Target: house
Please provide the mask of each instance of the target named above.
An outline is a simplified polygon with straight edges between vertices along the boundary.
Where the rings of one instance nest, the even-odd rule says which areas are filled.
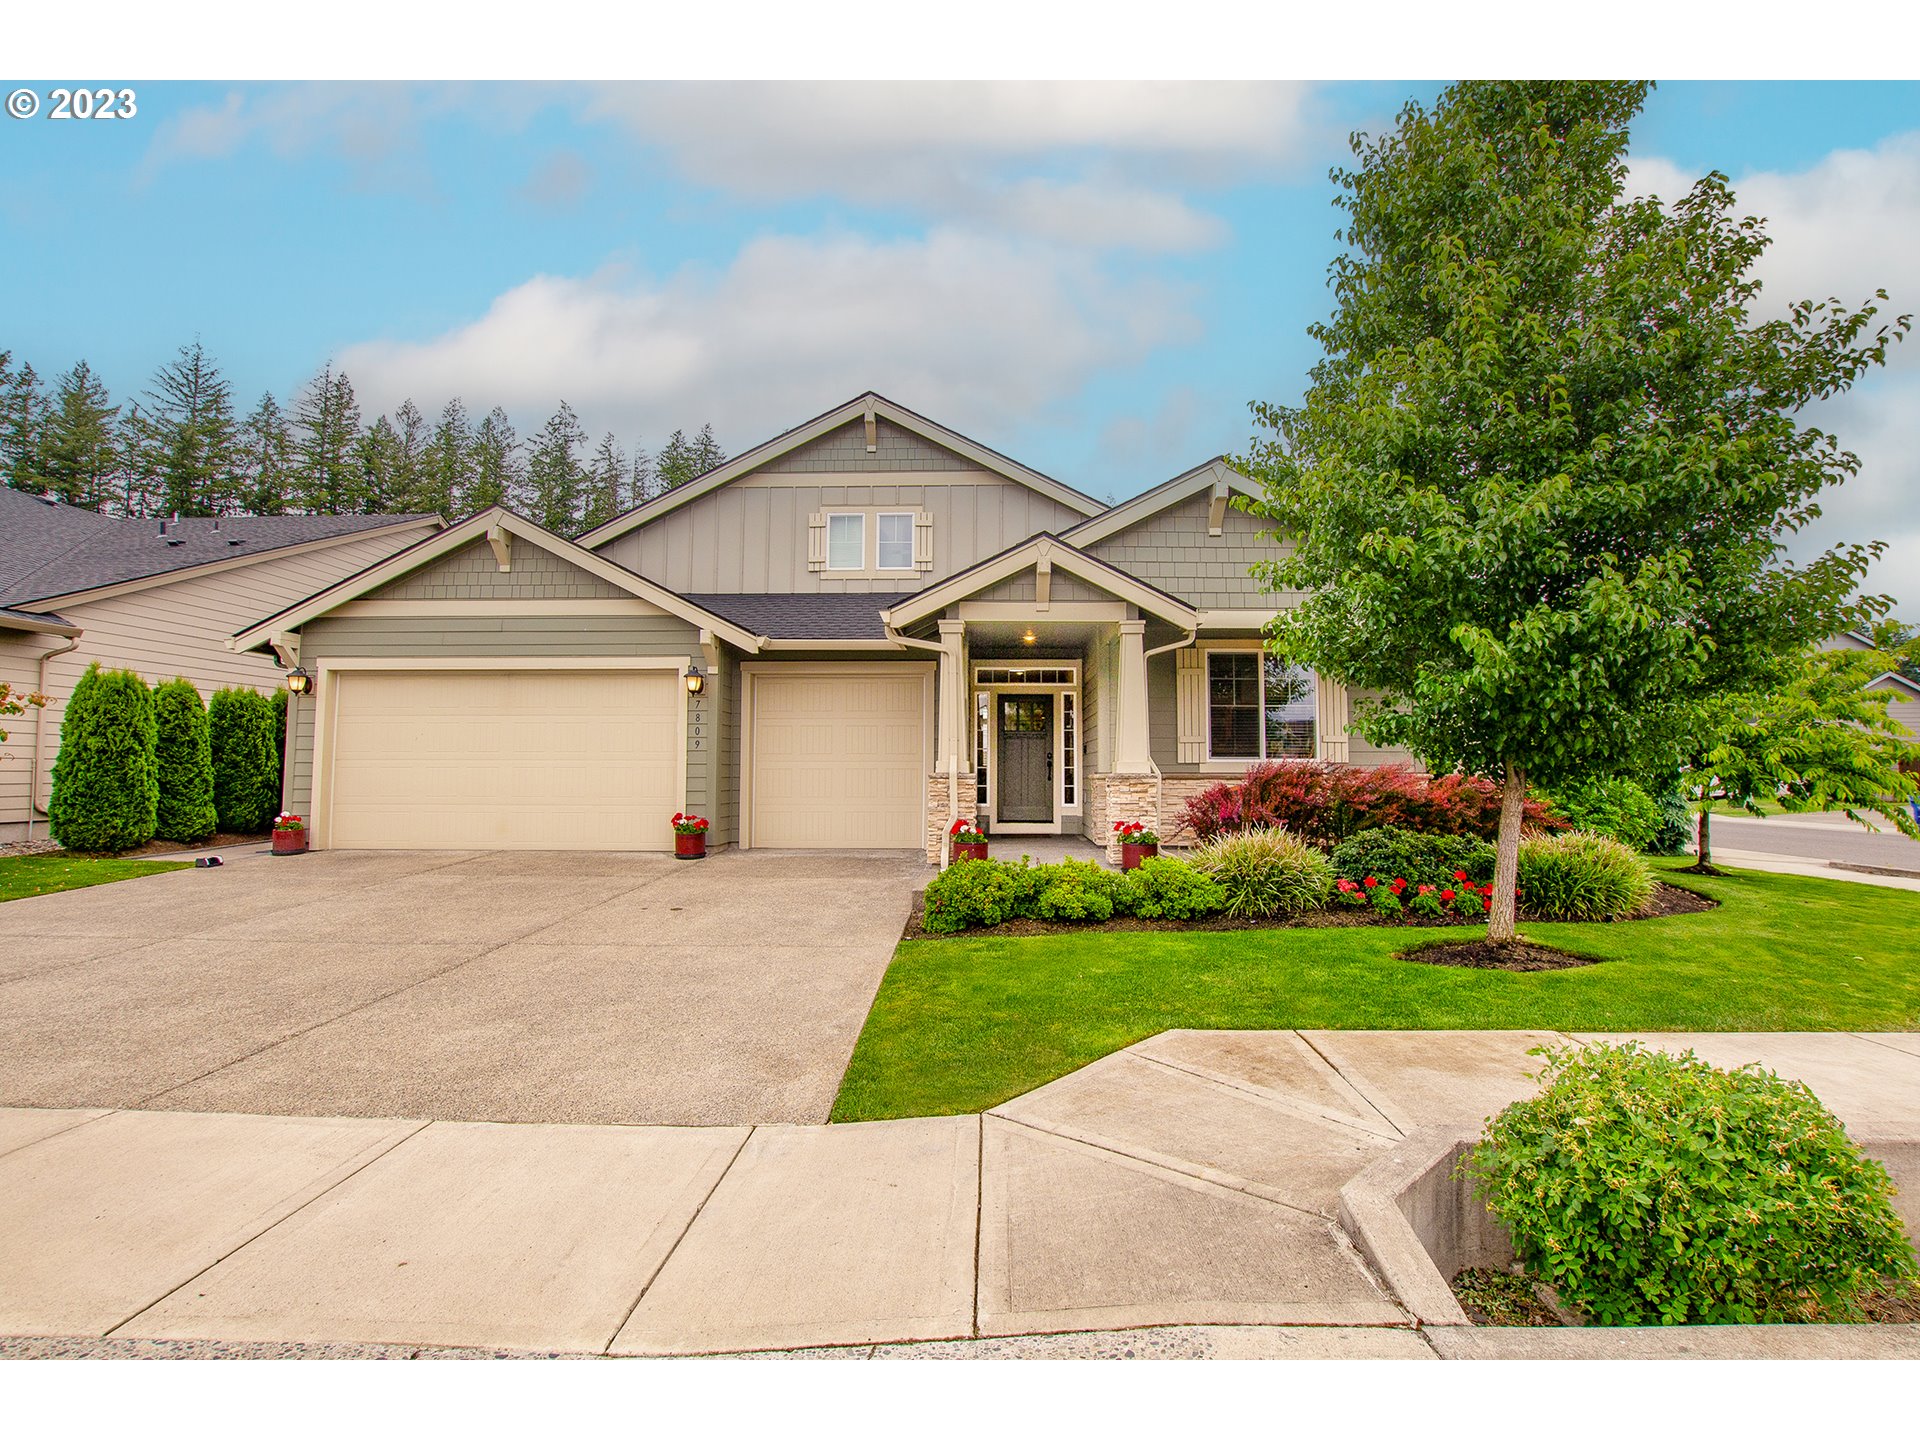
[[[1903,768],[1920,768],[1920,686],[1898,670],[1888,670],[1875,677],[1865,688],[1871,692],[1886,692],[1891,697],[1887,707],[1887,716],[1905,727],[1911,737],[1916,759],[1903,762]],[[1856,631],[1849,631],[1829,638],[1819,648],[1826,650],[1872,650],[1876,648],[1871,638]]]
[[[90,662],[133,670],[152,683],[184,675],[207,696],[222,687],[279,688],[282,673],[271,657],[236,652],[226,643],[236,625],[336,581],[441,529],[437,516],[247,516],[172,520],[115,518],[13,489],[0,488],[0,677],[18,692],[46,694],[50,702],[5,726],[11,736],[0,748],[0,842],[33,838],[44,816],[65,699]]]
[[[1187,796],[1265,755],[1373,763],[1410,759],[1348,736],[1349,696],[1263,654],[1260,629],[1285,599],[1262,590],[1248,567],[1278,552],[1233,500],[1250,484],[1217,458],[1119,505],[1108,505],[871,392],[798,426],[569,543],[505,509],[482,512],[252,625],[231,642],[242,652],[270,650],[313,681],[290,713],[286,806],[307,815],[317,847],[667,849],[675,810],[708,816],[711,844],[803,848],[919,848],[938,864],[951,821],[966,816],[995,836],[1083,834],[1105,845],[1115,822],[1140,818],[1174,838]]]

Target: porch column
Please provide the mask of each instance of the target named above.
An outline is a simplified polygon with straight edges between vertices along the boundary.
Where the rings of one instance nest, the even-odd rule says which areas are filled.
[[[956,620],[939,621],[940,650],[936,680],[936,726],[933,769],[927,780],[926,815],[926,856],[930,864],[945,866],[949,852],[948,828],[955,819],[975,816],[975,794],[972,774],[969,725],[970,713],[964,647],[964,624]]]
[[[938,765],[943,769],[956,770],[964,748],[962,741],[965,730],[962,719],[965,684],[963,657],[964,622],[957,620],[941,620],[938,625],[942,649],[939,663],[937,705],[938,718],[936,756]]]
[[[1148,695],[1144,643],[1145,622],[1141,620],[1118,621],[1119,640],[1118,673],[1115,700],[1113,774],[1153,774],[1148,731]]]

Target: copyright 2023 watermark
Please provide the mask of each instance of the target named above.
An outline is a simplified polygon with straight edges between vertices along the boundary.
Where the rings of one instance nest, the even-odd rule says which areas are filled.
[[[95,86],[80,87],[56,86],[42,90],[31,87],[15,87],[6,96],[5,109],[8,116],[19,121],[40,117],[51,120],[98,120],[135,119],[139,113],[137,92],[131,87]]]

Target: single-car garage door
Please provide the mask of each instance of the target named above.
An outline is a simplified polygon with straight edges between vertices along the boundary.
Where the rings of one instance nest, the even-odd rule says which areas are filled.
[[[655,850],[671,848],[670,815],[682,805],[684,757],[679,719],[684,700],[677,670],[339,670],[329,677],[330,734],[324,742],[330,781],[322,843],[337,848],[573,849]]]
[[[931,681],[925,668],[893,664],[794,674],[758,673],[752,681],[751,844],[757,847],[830,848],[921,848],[928,761]]]

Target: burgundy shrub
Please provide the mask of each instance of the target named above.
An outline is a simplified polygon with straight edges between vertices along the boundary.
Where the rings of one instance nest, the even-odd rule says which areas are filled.
[[[1475,836],[1489,841],[1497,837],[1500,806],[1499,787],[1484,778],[1451,774],[1429,777],[1400,764],[1375,767],[1345,766],[1319,761],[1266,761],[1250,766],[1240,781],[1215,784],[1188,801],[1185,816],[1197,839],[1206,840],[1218,834],[1265,828],[1281,828],[1328,849],[1362,829],[1390,825],[1424,833]],[[1540,800],[1528,799],[1522,821],[1527,829],[1554,830],[1567,828]]]

